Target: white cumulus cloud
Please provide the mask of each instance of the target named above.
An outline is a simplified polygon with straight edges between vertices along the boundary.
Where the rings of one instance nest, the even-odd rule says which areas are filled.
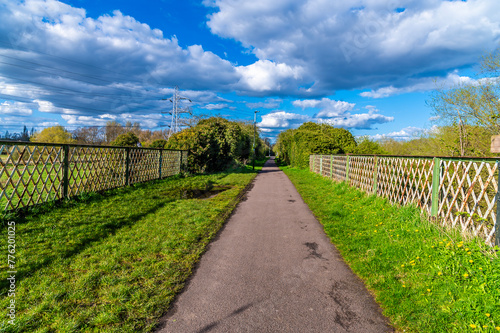
[[[309,76],[304,78],[303,85],[314,82],[309,91],[319,93],[334,89],[363,88],[371,85],[390,86],[403,86],[408,78],[442,76],[453,69],[476,63],[480,55],[497,47],[500,40],[500,2],[496,0],[445,1],[439,0],[414,1],[402,0],[383,0],[377,1],[357,0],[335,1],[313,0],[282,0],[278,1],[260,0],[216,0],[204,2],[216,10],[209,18],[208,25],[214,34],[239,41],[262,61],[270,61],[293,68],[299,66]]]

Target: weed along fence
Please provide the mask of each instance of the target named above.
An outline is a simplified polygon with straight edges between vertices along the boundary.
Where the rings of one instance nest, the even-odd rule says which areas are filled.
[[[462,159],[442,157],[375,156],[331,155],[310,155],[310,171],[337,181],[345,181],[350,185],[369,193],[384,197],[393,203],[402,205],[415,204],[441,224],[459,228],[464,233],[468,233],[483,238],[488,245],[500,244],[500,225],[496,217],[500,218],[500,205],[497,205],[499,184],[498,168],[500,161],[495,159],[488,159],[472,158]]]
[[[88,192],[101,191],[167,177],[180,173],[183,167],[187,162],[187,151],[141,148],[100,146],[32,143],[5,141],[0,141],[0,179],[1,189],[0,200],[1,208],[6,211],[70,197]]]

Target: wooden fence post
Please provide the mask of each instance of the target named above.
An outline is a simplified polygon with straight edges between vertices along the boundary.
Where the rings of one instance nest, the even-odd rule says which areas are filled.
[[[436,217],[438,216],[439,204],[439,191],[441,171],[441,160],[442,159],[434,157],[434,163],[432,181],[432,185],[431,208],[431,215],[432,217]]]
[[[62,195],[63,199],[68,197],[69,187],[69,145],[65,144],[63,147],[64,156],[63,163],[63,191]]]
[[[319,174],[322,175],[323,163],[323,155],[320,155],[320,170]]]

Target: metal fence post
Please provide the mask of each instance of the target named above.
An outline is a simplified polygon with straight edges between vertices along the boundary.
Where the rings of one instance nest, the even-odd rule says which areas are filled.
[[[496,215],[495,226],[495,245],[496,245],[500,246],[500,193],[500,161],[497,161],[497,170],[498,174],[497,176],[498,180],[497,181],[498,187],[498,191],[495,198],[497,203]]]
[[[351,156],[347,155],[346,160],[346,182],[349,182],[349,163],[350,159],[349,157]]]
[[[126,162],[125,169],[125,186],[131,185],[130,184],[130,148],[127,147],[126,149],[125,158],[125,164]]]
[[[378,156],[375,156],[374,159],[374,168],[373,185],[373,190],[374,194],[377,194],[378,186]]]
[[[159,153],[159,175],[158,179],[161,179],[162,177],[162,161],[163,149],[158,151]]]
[[[432,179],[432,185],[431,208],[431,216],[436,217],[438,216],[439,204],[439,191],[441,171],[441,159],[436,157],[432,160],[434,160],[433,174]]]
[[[64,158],[63,161],[63,191],[62,195],[63,199],[68,197],[69,187],[69,145],[65,144],[67,145],[63,145]]]

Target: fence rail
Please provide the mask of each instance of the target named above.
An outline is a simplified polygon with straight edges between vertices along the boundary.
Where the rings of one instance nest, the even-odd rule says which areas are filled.
[[[500,245],[500,205],[497,205],[499,184],[499,160],[493,159],[433,157],[387,156],[321,155],[310,155],[310,171],[337,181],[343,181],[366,192],[387,198],[390,202],[402,205],[415,204],[441,224],[461,229],[462,233],[470,233],[476,236],[483,238],[488,245]]]
[[[50,201],[71,197],[87,192],[101,191],[156,179],[160,179],[180,173],[187,162],[188,151],[145,148],[58,144],[50,144],[4,141],[0,141],[0,206],[6,211],[22,208]]]

